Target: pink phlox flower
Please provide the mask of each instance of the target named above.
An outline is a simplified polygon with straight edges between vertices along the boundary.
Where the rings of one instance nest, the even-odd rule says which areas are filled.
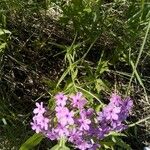
[[[37,101],[36,106],[38,107],[34,109],[33,112],[35,114],[43,114],[47,111],[46,110],[43,106],[43,102],[39,103]]]
[[[31,125],[32,130],[35,130],[36,133],[40,133],[41,131],[41,127],[40,126],[35,123],[37,122],[32,122],[30,123]]]
[[[42,115],[37,115],[33,117],[33,121],[36,122],[37,125],[41,127],[40,128],[44,130],[48,130],[49,124],[49,122],[50,120]]]
[[[90,108],[89,108],[86,113],[87,116],[92,116],[94,113],[94,109]]]
[[[93,145],[87,142],[87,141],[81,140],[83,141],[79,141],[76,147],[80,149],[81,150],[86,150],[92,148]]]
[[[84,113],[80,113],[81,117],[79,120],[78,118],[78,120],[80,124],[80,130],[89,130],[90,126],[89,125],[91,124],[91,120],[86,118],[86,117]]]
[[[73,144],[75,148],[82,150],[95,150],[100,148],[99,141],[103,139],[112,131],[120,132],[128,127],[124,123],[125,119],[129,116],[130,111],[133,106],[133,103],[129,97],[122,100],[121,97],[116,94],[112,94],[109,104],[104,107],[98,113],[93,109],[87,106],[85,106],[87,102],[82,93],[79,92],[72,96],[68,95],[64,95],[63,93],[59,93],[55,96],[56,104],[55,108],[52,110],[45,109],[43,106],[43,102],[40,103],[36,103],[36,107],[33,112],[34,114],[33,119],[31,123],[31,128],[37,133],[41,133],[47,137],[51,140],[60,140],[61,138],[65,138],[65,140]]]
[[[57,111],[56,115],[58,119],[58,122],[62,125],[64,126],[68,124],[69,125],[73,125],[74,123],[74,118],[73,120],[74,112],[72,111],[68,111],[70,110],[66,107],[57,107],[56,110]]]
[[[66,107],[58,106],[55,108],[56,114],[57,119],[60,119],[61,118],[68,113],[68,108]]]
[[[78,141],[82,139],[82,132],[78,130],[75,128],[74,128],[70,131],[69,135],[69,139],[68,140],[73,143],[77,143],[75,142]]]
[[[61,121],[59,122],[63,125],[68,125],[66,124],[70,125],[73,125],[74,123],[74,119],[73,118],[74,114],[71,110],[71,112],[68,112],[65,116],[60,119]]]
[[[59,140],[60,139],[63,137],[68,137],[69,135],[69,131],[67,127],[65,126],[63,126],[59,124],[57,127],[57,128],[54,129],[55,133],[59,136],[57,136]]]
[[[47,131],[46,135],[50,140],[54,140],[58,138],[56,132],[55,134],[55,129],[53,127],[50,132],[50,130],[48,130],[48,133]]]
[[[82,93],[80,92],[79,91],[76,95],[72,96],[71,97],[73,101],[73,103],[72,101],[73,107],[78,107],[76,108],[82,109],[85,105],[87,102],[88,101],[84,98]]]
[[[107,120],[111,119],[116,120],[118,119],[118,114],[120,113],[121,109],[120,107],[117,107],[109,105],[108,106],[104,108],[104,113]]]
[[[62,93],[58,93],[55,97],[57,106],[62,106],[62,107],[66,105],[66,102],[68,98],[67,97],[67,96]]]
[[[127,109],[125,110],[130,111],[131,110],[133,106],[133,102],[129,96],[128,98],[126,98],[123,102],[123,109]]]
[[[118,106],[122,105],[122,101],[121,96],[120,96],[115,93],[114,92],[111,96],[110,100],[110,104],[117,106]]]
[[[49,119],[47,118],[43,118],[42,122],[41,123],[41,128],[45,130],[48,130],[49,124]]]

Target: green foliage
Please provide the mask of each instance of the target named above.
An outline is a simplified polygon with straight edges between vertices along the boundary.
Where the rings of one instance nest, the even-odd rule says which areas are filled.
[[[103,150],[104,148],[104,150],[106,149],[111,150],[109,149],[113,150],[117,149],[124,150],[131,150],[133,149],[120,138],[125,136],[126,136],[126,135],[119,133],[111,132],[113,133],[111,133],[107,136],[105,140],[104,140],[99,143],[102,145],[101,149]]]
[[[63,5],[62,9],[63,13],[61,20],[64,24],[69,24],[69,22],[72,22],[74,28],[76,33],[77,32],[86,33],[88,37],[90,34],[90,38],[92,38],[94,36],[99,34],[100,33],[100,29],[103,19],[103,17],[101,13],[103,11],[100,11],[101,7],[101,1],[85,0],[73,0],[69,2],[68,3]]]
[[[4,49],[5,49],[7,42],[6,44],[7,40],[6,34],[10,35],[12,33],[10,31],[3,29],[0,28],[0,52],[1,54]]]
[[[19,150],[34,150],[32,149],[36,146],[42,141],[43,137],[41,134],[35,134],[29,138],[20,148]]]

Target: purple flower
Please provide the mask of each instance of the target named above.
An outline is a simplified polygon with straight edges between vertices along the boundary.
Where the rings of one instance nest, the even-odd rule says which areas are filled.
[[[44,107],[43,106],[43,102],[39,103],[36,103],[37,109],[36,107],[33,111],[34,114],[44,114],[46,111]]]
[[[107,120],[111,119],[116,120],[118,119],[118,114],[120,113],[121,109],[120,107],[117,107],[109,105],[108,106],[104,108],[104,114]]]
[[[123,108],[124,108],[128,111],[130,111],[133,106],[133,102],[129,97],[127,98],[123,101]]]
[[[59,139],[63,137],[65,137],[69,136],[69,131],[66,126],[63,126],[59,124],[56,129],[54,129],[55,132],[58,136],[57,135],[58,139]]]
[[[89,149],[92,150],[97,150],[101,147],[100,144],[94,143],[96,144],[92,144],[94,145]]]
[[[37,115],[33,117],[33,121],[42,129],[44,130],[48,130],[49,124],[49,119],[45,117],[42,115]]]
[[[133,106],[133,102],[128,98],[126,99],[122,102],[121,111],[119,116],[119,120],[122,121],[126,119],[129,115],[129,113],[131,110]]]
[[[73,111],[70,112],[67,107],[56,107],[56,115],[58,119],[58,121],[60,124],[64,126],[68,124],[71,125],[75,124],[74,123],[74,119],[73,118],[74,114]]]
[[[73,103],[72,101],[73,107],[78,107],[76,108],[82,109],[85,105],[87,102],[85,98],[83,96],[82,98],[82,93],[80,92],[79,91],[76,95],[72,96],[71,97],[73,101]]]
[[[88,126],[91,124],[91,120],[87,119],[85,115],[82,113],[80,113],[81,117],[79,120],[78,118],[78,120],[80,124],[80,130],[89,130],[90,127]]]
[[[49,122],[50,120],[46,117],[43,115],[46,111],[46,110],[43,106],[43,102],[39,103],[41,104],[37,103],[36,104],[37,108],[34,109],[33,113],[35,114],[33,118],[33,122],[31,122],[31,127],[34,131],[35,130],[36,133],[43,132],[41,131],[45,132],[43,131],[48,130],[49,126]]]
[[[32,130],[35,130],[36,133],[40,133],[41,131],[41,130],[40,126],[35,123],[37,122],[32,122],[30,123],[31,125]]]
[[[91,108],[89,108],[86,113],[87,116],[92,116],[94,114],[94,110]]]
[[[73,120],[74,113],[73,112],[69,112],[69,111],[65,114],[63,114],[65,115],[61,117],[58,121],[61,125],[65,125],[64,126],[68,124],[69,125],[73,125],[74,123],[74,118]]]
[[[62,106],[62,107],[66,105],[67,97],[67,96],[62,93],[58,93],[55,97],[57,106]]]
[[[40,124],[42,129],[47,130],[48,130],[49,124],[49,119],[48,118],[44,118],[41,120],[41,124]]]
[[[111,130],[110,126],[105,123],[101,125],[98,129],[97,135],[99,138],[100,139],[104,139],[105,135],[109,133]]]
[[[69,125],[73,125],[74,124],[74,119],[73,119],[74,114],[72,110],[71,112],[68,111],[67,113],[65,114],[65,116],[62,118],[61,125],[62,123],[66,125],[68,123]],[[64,123],[63,122],[64,122]]]
[[[115,93],[114,92],[111,96],[110,100],[110,104],[117,106],[118,106],[122,105],[122,101],[121,96],[120,96]]]
[[[78,141],[82,139],[82,132],[78,130],[76,129],[78,128],[75,128],[71,129],[71,130],[69,134],[69,139],[68,140],[73,143],[77,143],[75,142]]]
[[[81,150],[95,150],[100,148],[99,141],[105,138],[107,134],[108,134],[112,131],[119,132],[127,128],[127,127],[124,123],[125,119],[128,117],[131,110],[133,106],[133,103],[130,98],[125,98],[127,99],[122,100],[120,96],[116,94],[112,94],[109,104],[104,107],[98,114],[93,109],[86,106],[87,100],[83,96],[81,92],[79,92],[72,96],[68,95],[64,95],[63,93],[59,93],[55,96],[56,102],[56,107],[54,108],[54,112],[49,112],[49,110],[44,108],[42,103],[36,103],[36,107],[33,112],[34,113],[33,120],[31,123],[31,128],[37,133],[41,133],[47,137],[51,140],[59,140],[64,138],[73,144],[77,148]],[[73,101],[67,100],[69,96]]]
[[[55,108],[56,113],[56,117],[59,119],[63,117],[64,115],[68,113],[68,108],[66,107],[59,106]]]
[[[77,142],[76,147],[80,149],[81,150],[85,150],[90,149],[93,145],[87,142],[87,141],[81,140],[83,141],[78,141],[78,144]]]
[[[112,122],[111,124],[112,126],[112,130],[116,131],[120,131],[119,132],[124,130],[128,127],[127,126],[120,122]]]
[[[46,134],[46,138],[47,136],[50,140],[54,140],[58,138],[57,133],[56,135],[55,131],[53,127],[51,131],[49,130]]]
[[[123,123],[123,122],[127,117],[129,115],[129,111],[131,110],[133,104],[129,97],[128,99],[122,100],[121,97],[115,94],[112,94],[109,104],[103,108],[102,112],[99,112],[98,115],[97,119],[99,122],[99,135],[100,139],[105,138],[103,137],[111,131],[122,131],[122,130],[126,129],[126,127]]]

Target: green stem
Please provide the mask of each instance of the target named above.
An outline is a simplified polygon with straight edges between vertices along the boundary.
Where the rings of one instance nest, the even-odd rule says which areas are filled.
[[[138,64],[142,54],[146,41],[150,27],[150,20],[148,24],[148,25],[144,39],[141,47],[139,53],[135,64],[133,70],[129,83],[127,89],[126,95],[128,95],[132,81],[134,77],[134,75],[136,71]]]
[[[60,148],[65,146],[65,140],[66,142],[65,138],[61,138],[59,142],[59,144]]]

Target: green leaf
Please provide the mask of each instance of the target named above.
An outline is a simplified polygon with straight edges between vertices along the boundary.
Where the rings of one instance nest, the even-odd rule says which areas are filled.
[[[32,149],[36,146],[42,141],[43,137],[41,134],[35,134],[29,138],[20,148],[19,150],[34,150]]]
[[[0,35],[7,34],[11,34],[11,32],[7,30],[3,29],[0,29]]]
[[[66,77],[70,70],[70,68],[67,68],[65,72],[63,73],[58,82],[56,86],[57,88],[60,84],[64,79]]]
[[[95,85],[95,89],[96,89],[98,93],[102,90],[106,91],[105,90],[107,89],[108,91],[108,88],[104,81],[100,79],[96,79]]]
[[[83,11],[87,12],[88,13],[89,13],[93,10],[89,7],[87,9],[86,7]]]
[[[2,49],[4,49],[6,45],[6,43],[2,43],[0,46],[0,51],[1,53]]]
[[[104,141],[102,142],[101,140],[100,144],[106,149],[110,149],[112,145],[113,147],[115,145],[114,142],[108,141]]]
[[[126,137],[126,135],[122,133],[111,131],[108,135],[108,136],[112,135],[110,136],[121,136]]]
[[[116,146],[117,144],[118,146],[123,148],[127,150],[131,150],[131,147],[122,140],[121,138],[113,137],[112,139],[115,144],[116,142]]]
[[[109,61],[100,61],[97,67],[96,73],[100,75],[104,73],[105,72],[109,71],[108,62]]]

